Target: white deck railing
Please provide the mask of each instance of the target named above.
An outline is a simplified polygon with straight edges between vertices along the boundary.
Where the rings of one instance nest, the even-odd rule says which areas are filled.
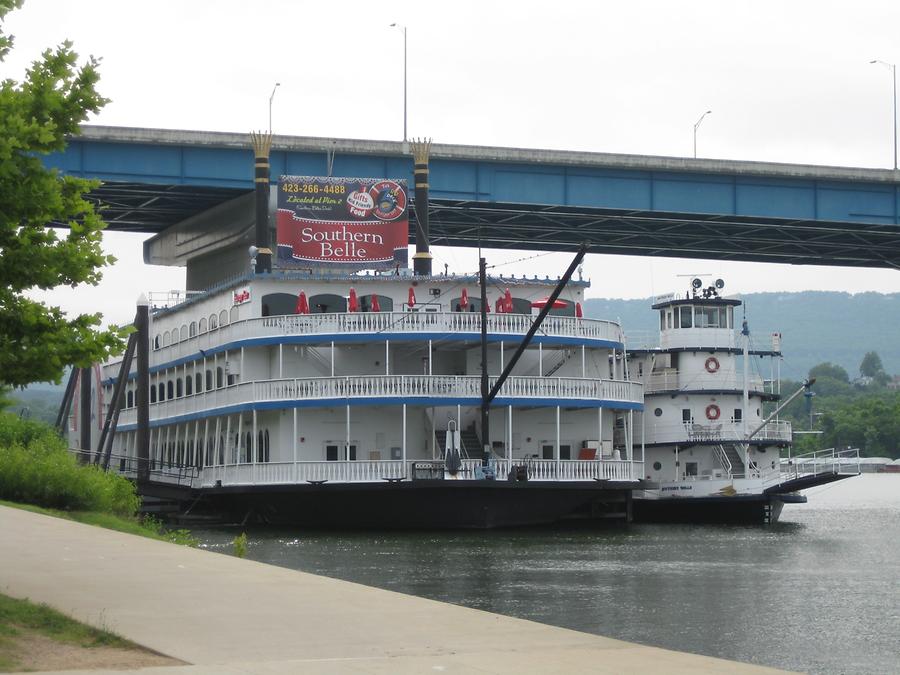
[[[410,480],[413,476],[412,465],[417,462],[428,462],[428,460],[397,460],[361,461],[304,461],[212,466],[202,469],[194,480],[194,487],[213,487],[219,483],[223,486],[328,483],[381,483],[392,480]],[[637,480],[643,473],[643,463],[624,460],[555,460],[513,459],[512,465],[527,465],[529,481],[585,481],[608,480],[624,481]],[[458,480],[474,480],[482,460],[464,459],[457,475]],[[505,480],[510,470],[510,460],[496,458],[493,462],[498,480]]]
[[[744,428],[740,422],[679,423],[659,424],[651,424],[649,416],[646,421],[644,443],[700,442],[705,441],[726,442],[730,443],[741,442],[744,438]],[[789,442],[792,438],[792,430],[790,422],[784,421],[772,421],[752,437],[751,441]],[[748,426],[752,428],[757,423],[752,423]]]
[[[355,399],[404,398],[413,402],[417,398],[480,398],[480,376],[383,375],[376,376],[301,378],[270,380],[242,383],[193,395],[150,404],[150,420],[158,420],[235,405],[258,402],[310,400],[333,401],[340,398],[349,402]],[[643,400],[641,383],[616,380],[602,380],[585,378],[512,376],[508,378],[498,394],[499,398],[559,400],[564,405],[567,400],[602,400],[639,405]],[[136,424],[136,408],[121,411],[119,425]],[[497,378],[490,378],[489,382],[492,387]]]
[[[737,390],[742,390],[744,385],[743,376],[735,373],[713,373],[697,372],[685,373],[674,370],[650,374],[644,379],[645,393],[664,391],[691,390],[716,390],[720,389]],[[755,392],[771,392],[771,382],[767,383],[761,378],[750,376],[748,380],[748,390]]]
[[[194,355],[201,349],[205,351],[225,344],[247,339],[284,336],[315,335],[324,337],[353,334],[378,334],[386,340],[401,334],[441,333],[480,333],[481,323],[480,313],[448,312],[439,313],[423,312],[366,312],[271,316],[238,321],[158,348],[154,348],[157,330],[153,330],[150,340],[153,364],[159,364]],[[541,326],[538,335],[605,340],[618,343],[623,341],[624,335],[620,326],[613,321],[573,317],[547,316]],[[535,317],[527,314],[489,314],[488,319],[488,333],[494,335],[524,336],[530,328]],[[120,362],[107,363],[105,377],[114,376]]]

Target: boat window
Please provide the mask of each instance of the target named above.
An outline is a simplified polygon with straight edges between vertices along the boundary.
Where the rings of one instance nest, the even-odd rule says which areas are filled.
[[[229,322],[232,323],[238,320],[239,314],[239,306],[236,305],[231,308],[229,315]]]
[[[242,450],[241,454],[243,462],[251,462],[253,454],[252,439],[252,433],[248,431],[245,436],[245,446]],[[258,453],[258,447],[257,449],[257,455]]]
[[[133,407],[133,393],[132,391],[128,391],[126,397],[126,407],[129,408]]]
[[[218,320],[219,326],[223,326],[228,324],[228,313],[226,310],[222,310],[219,314]]]
[[[183,383],[181,378],[176,379],[176,398],[180,398],[184,395],[183,388]]]
[[[186,324],[181,326],[180,331],[180,340],[186,340],[188,337],[188,328]]]
[[[326,445],[326,461],[338,461],[338,445]]]
[[[165,391],[165,384],[161,381],[158,385],[158,400],[161,402],[166,400]]]
[[[209,327],[209,331],[214,330],[218,327],[217,316],[214,314],[209,317],[209,321],[208,323]]]
[[[692,422],[692,418],[691,411],[690,409],[683,409],[682,412],[682,416],[683,422],[687,422],[688,423]]]
[[[728,324],[727,327],[729,328],[733,328],[734,326],[733,315],[733,308],[734,307],[730,306],[727,309],[727,320]]]
[[[167,331],[163,333],[163,346],[165,347],[170,345],[171,343],[171,335],[169,331]]]
[[[185,377],[184,384],[185,388],[184,395],[188,396],[192,395],[193,391],[192,392],[193,386],[193,377],[189,375]]]
[[[728,328],[727,314],[726,308],[722,307],[719,311],[719,328]]]
[[[262,316],[270,316],[289,315],[297,313],[298,295],[287,293],[271,293],[263,296],[261,300],[262,304]],[[314,306],[310,303],[311,308]]]
[[[331,294],[321,294],[310,296],[309,301],[310,313],[343,313],[347,311],[347,299],[342,296]]]
[[[269,432],[267,428],[264,432],[264,461],[269,463],[270,459],[270,441]]]
[[[666,313],[665,310],[660,310],[660,330],[664,330],[665,328],[665,317]]]
[[[716,328],[719,324],[719,307],[696,307],[694,314],[694,326],[700,328]]]
[[[663,412],[664,411],[660,408],[655,408],[654,413],[655,416],[658,417],[662,416]]]
[[[160,336],[161,335],[157,334],[154,339],[154,349],[158,350],[160,347]]]
[[[738,423],[738,422],[742,422],[742,409],[740,408],[735,408],[734,411],[732,418],[733,422]]]
[[[685,462],[685,476],[698,476],[698,462]]]
[[[371,295],[364,295],[359,297],[360,311],[365,312],[371,312],[373,299],[374,297],[378,297],[379,311],[382,312],[393,312],[393,299],[388,296],[373,294]]]
[[[222,367],[217,367],[216,372],[216,388],[220,388],[223,387],[224,381],[224,372]]]
[[[167,383],[167,399],[171,399],[174,398],[174,389],[173,382],[174,381],[170,380]]]
[[[197,323],[196,321],[192,321],[189,326],[189,337],[193,337],[197,335]]]
[[[653,467],[653,469],[657,471],[661,470],[662,466],[660,462],[656,461],[658,462],[654,462]]]
[[[200,334],[207,332],[207,319],[205,318],[201,318],[198,325],[198,329]]]
[[[688,306],[682,306],[680,309],[680,328],[692,328],[692,307]]]
[[[155,387],[151,385],[150,390],[150,403],[156,403],[157,398],[156,393],[156,389]]]
[[[213,380],[212,369],[207,369],[206,372],[206,377],[205,390],[208,391],[213,388]]]

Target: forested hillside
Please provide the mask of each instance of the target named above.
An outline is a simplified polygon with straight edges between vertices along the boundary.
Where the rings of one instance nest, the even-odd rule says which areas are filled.
[[[859,365],[866,352],[875,351],[880,355],[886,372],[890,374],[900,374],[900,294],[861,293],[853,295],[848,293],[809,291],[798,293],[755,293],[742,296],[751,332],[758,340],[775,331],[783,333],[783,349],[785,357],[782,370],[783,375],[797,379],[803,378],[813,366],[826,361],[840,365],[854,378],[859,374]],[[588,299],[585,305],[585,314],[591,317],[621,320],[626,331],[658,331],[657,314],[650,310],[651,300]]]

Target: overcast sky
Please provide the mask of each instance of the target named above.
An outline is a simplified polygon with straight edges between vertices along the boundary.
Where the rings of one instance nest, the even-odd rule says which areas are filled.
[[[430,136],[437,142],[681,156],[692,154],[693,125],[705,110],[711,110],[698,131],[698,157],[886,168],[893,166],[891,71],[868,61],[900,62],[900,3],[895,0],[840,2],[773,1],[487,2],[314,2],[162,0],[155,2],[27,0],[24,8],[9,15],[3,30],[16,36],[16,47],[2,67],[0,76],[19,79],[25,66],[47,47],[71,38],[80,54],[102,56],[100,91],[113,101],[91,122],[110,125],[241,132],[268,127],[269,96],[276,81],[281,83],[273,102],[273,131],[279,134],[400,140],[402,136],[403,37],[392,21],[408,26],[409,136]],[[707,273],[724,278],[731,292],[813,289],[900,292],[900,272],[591,255],[584,265],[593,297],[645,297],[683,285],[677,274]],[[140,291],[182,287],[182,270],[143,266],[140,236],[109,234],[106,247],[121,260],[98,288],[40,296],[75,312],[106,307],[111,321],[129,320]],[[436,265],[467,272],[477,268],[477,252],[461,249],[438,249]],[[540,272],[560,274],[571,257],[560,253],[540,259]],[[509,264],[503,272],[532,273],[537,262]],[[488,253],[490,262],[513,260],[528,254]]]

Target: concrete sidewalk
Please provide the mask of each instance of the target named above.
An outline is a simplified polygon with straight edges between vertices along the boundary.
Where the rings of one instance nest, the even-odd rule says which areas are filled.
[[[761,673],[781,671],[634,644],[433,601],[121,533],[0,506],[0,593],[45,603],[88,624],[109,629],[138,644],[193,665],[139,671],[169,675],[212,673],[415,673],[431,671],[454,673],[617,673],[640,672],[693,673]]]

